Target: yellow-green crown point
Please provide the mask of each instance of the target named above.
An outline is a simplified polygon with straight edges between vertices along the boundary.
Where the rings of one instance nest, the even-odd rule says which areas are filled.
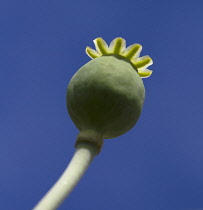
[[[96,50],[93,49],[89,47],[86,47],[86,53],[89,57],[93,59],[104,55],[119,55],[129,60],[132,64],[138,71],[138,73],[142,79],[150,76],[153,72],[151,70],[147,69],[147,67],[153,64],[153,60],[148,55],[146,56],[140,57],[141,49],[142,51],[142,46],[139,44],[135,44],[131,45],[126,48],[126,40],[120,37],[115,38],[110,44],[108,47],[107,43],[100,37],[98,38],[97,38],[93,41],[95,45]]]

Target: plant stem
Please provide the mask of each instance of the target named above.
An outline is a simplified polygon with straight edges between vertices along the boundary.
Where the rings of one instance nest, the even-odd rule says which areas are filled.
[[[99,152],[97,146],[91,143],[87,142],[82,142],[78,144],[77,144],[75,153],[71,161],[65,171],[54,185],[34,208],[33,210],[54,210],[58,208],[59,206],[64,200],[71,192],[84,174],[93,159],[98,153]]]

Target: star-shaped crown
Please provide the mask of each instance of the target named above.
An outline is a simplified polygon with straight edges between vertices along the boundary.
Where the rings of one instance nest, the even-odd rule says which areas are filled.
[[[89,57],[93,59],[99,57],[103,55],[119,55],[124,58],[129,60],[132,64],[137,70],[141,78],[145,78],[150,76],[153,72],[150,70],[146,68],[154,63],[153,62],[149,55],[147,55],[139,58],[142,47],[140,44],[133,44],[126,48],[126,40],[120,37],[115,38],[110,44],[108,47],[107,43],[100,37],[93,40],[96,50],[93,49],[89,47],[86,47],[86,52]]]

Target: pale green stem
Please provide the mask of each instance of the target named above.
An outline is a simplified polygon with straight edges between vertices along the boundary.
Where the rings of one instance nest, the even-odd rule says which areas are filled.
[[[94,144],[90,143],[87,143],[83,142],[85,143],[80,143],[78,144],[74,155],[71,161],[66,169],[59,179],[54,185],[34,208],[34,210],[53,210],[57,209],[64,200],[71,192],[84,174],[93,159],[98,153],[98,149]]]

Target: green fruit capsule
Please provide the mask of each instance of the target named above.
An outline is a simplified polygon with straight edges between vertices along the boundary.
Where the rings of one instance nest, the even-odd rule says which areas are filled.
[[[145,96],[145,89],[141,77],[148,77],[153,72],[145,68],[152,64],[152,60],[149,56],[139,57],[141,49],[141,45],[135,44],[125,49],[125,40],[121,38],[117,38],[112,41],[109,47],[101,37],[94,40],[96,47],[96,51],[88,47],[87,47],[86,51],[89,56],[94,59],[83,66],[75,73],[70,82],[67,89],[67,107],[70,116],[77,128],[81,131],[79,135],[83,140],[89,138],[110,139],[122,135],[132,128],[136,123],[141,113]]]

